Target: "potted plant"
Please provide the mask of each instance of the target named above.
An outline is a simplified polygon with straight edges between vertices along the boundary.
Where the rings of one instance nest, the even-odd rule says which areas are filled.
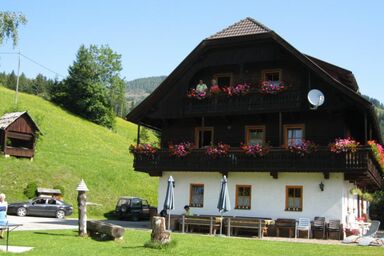
[[[183,143],[175,144],[169,144],[168,148],[170,152],[170,155],[173,156],[180,158],[184,157],[191,153],[191,152],[194,147],[193,143],[189,142],[181,142]]]
[[[384,168],[384,150],[383,146],[378,143],[374,142],[376,141],[370,140],[372,141],[368,141],[368,145],[370,145],[372,151],[376,159],[380,165],[383,172]]]
[[[360,196],[364,193],[361,191],[362,190],[356,187],[355,187],[351,189],[350,192],[352,195],[358,195]]]
[[[252,145],[247,145],[242,143],[241,142],[240,147],[246,155],[251,156],[263,156],[267,154],[269,152],[270,148],[268,144],[263,144],[265,145],[260,144]]]
[[[206,91],[197,91],[197,90],[193,88],[191,89],[187,92],[187,97],[193,99],[201,100],[206,98],[208,95]]]
[[[224,156],[228,154],[229,153],[230,145],[221,143],[216,144],[218,145],[212,145],[207,147],[206,152],[206,154],[212,158],[215,158]]]
[[[349,152],[353,153],[357,151],[359,144],[360,143],[356,141],[348,137],[349,138],[343,139],[336,139],[334,143],[330,144],[330,148],[331,152],[338,153]]]
[[[130,153],[133,154],[138,155],[151,156],[155,154],[156,154],[159,149],[156,144],[142,143],[144,144],[139,144],[135,145],[131,144],[129,148]]]
[[[262,81],[260,84],[260,92],[263,94],[277,94],[283,91],[285,91],[288,87],[287,83],[283,81]]]
[[[307,140],[301,140],[303,141],[288,146],[288,150],[293,153],[295,153],[301,156],[306,156],[304,155],[310,154],[317,151],[318,147],[314,142]]]

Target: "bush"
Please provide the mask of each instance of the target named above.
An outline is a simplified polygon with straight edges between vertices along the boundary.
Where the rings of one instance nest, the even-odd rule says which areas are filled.
[[[59,189],[61,192],[61,196],[65,197],[64,196],[65,192],[65,188],[61,185],[56,185],[52,188],[55,189]]]
[[[37,182],[30,182],[32,183],[28,183],[23,192],[25,196],[29,199],[33,198],[37,196],[37,190],[38,186]]]
[[[149,241],[144,244],[144,247],[154,249],[167,249],[174,248],[177,244],[176,240],[172,240],[168,243],[162,244],[158,242],[154,241]]]

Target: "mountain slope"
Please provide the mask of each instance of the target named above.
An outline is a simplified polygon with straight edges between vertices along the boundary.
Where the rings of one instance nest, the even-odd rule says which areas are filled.
[[[117,198],[122,195],[133,195],[148,198],[151,204],[157,204],[156,197],[157,179],[150,177],[146,174],[133,171],[132,163],[133,157],[128,153],[128,148],[136,136],[136,125],[117,118],[116,133],[74,115],[39,97],[26,94],[20,94],[19,101],[19,110],[27,110],[38,124],[43,134],[37,144],[37,151],[33,161],[22,159],[0,157],[0,192],[7,194],[8,202],[24,199],[22,192],[28,182],[37,181],[40,186],[49,187],[59,184],[65,186],[65,200],[75,205],[77,193],[75,189],[81,178],[85,180],[89,189],[88,200],[103,205],[98,207],[89,207],[90,215],[99,215],[114,208]],[[0,86],[0,115],[13,107],[15,92]]]

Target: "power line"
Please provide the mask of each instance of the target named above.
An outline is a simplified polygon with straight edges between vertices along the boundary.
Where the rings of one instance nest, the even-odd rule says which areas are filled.
[[[33,59],[19,52],[0,52],[0,54],[7,55],[12,55],[12,54],[16,55],[16,54],[21,56],[26,59],[35,64],[52,73],[63,78],[66,77],[53,70],[44,65]]]

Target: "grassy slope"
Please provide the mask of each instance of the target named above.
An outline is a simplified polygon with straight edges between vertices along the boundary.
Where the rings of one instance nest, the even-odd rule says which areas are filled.
[[[36,247],[31,251],[22,255],[54,255],[58,256],[63,255],[133,255],[138,256],[143,255],[147,256],[154,255],[219,255],[238,256],[242,255],[263,256],[278,256],[282,255],[287,256],[365,256],[363,255],[376,256],[383,255],[384,248],[376,247],[368,247],[337,245],[329,245],[263,241],[252,239],[230,238],[185,234],[172,233],[172,237],[177,242],[175,247],[161,250],[145,248],[143,246],[150,238],[150,232],[134,230],[127,230],[122,241],[96,241],[90,238],[84,238],[76,237],[76,232],[71,230],[67,231],[57,231],[13,232],[11,236],[11,245],[29,246]]]
[[[0,157],[0,191],[6,193],[8,197],[8,202],[24,199],[22,192],[28,182],[37,181],[41,186],[50,187],[61,183],[65,188],[65,200],[75,205],[76,201],[76,193],[75,189],[81,178],[85,180],[90,190],[88,197],[89,201],[102,204],[102,207],[90,207],[89,211],[93,215],[100,215],[105,212],[113,209],[119,195],[135,195],[148,198],[152,204],[157,204],[156,196],[157,179],[151,178],[146,174],[133,171],[132,164],[133,157],[128,153],[128,148],[136,136],[136,125],[117,118],[116,132],[112,132],[104,128],[71,114],[47,101],[35,96],[20,93],[19,102],[19,110],[27,110],[37,122],[44,135],[40,139],[37,146],[37,152],[33,162],[25,159],[8,158]],[[15,92],[0,86],[0,114],[12,107]]]

